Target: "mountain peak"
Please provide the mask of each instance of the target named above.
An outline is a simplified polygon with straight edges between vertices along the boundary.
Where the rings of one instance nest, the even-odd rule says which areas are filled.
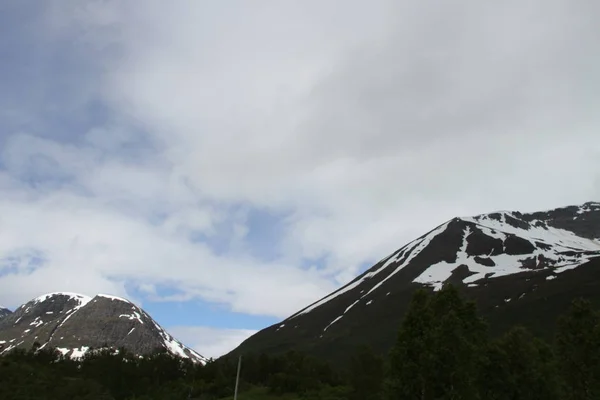
[[[132,304],[130,300],[112,295],[108,294],[99,294],[95,296],[97,297],[104,298],[108,299],[112,301],[119,301],[127,303]]]
[[[59,297],[63,297],[79,302],[80,304],[84,304],[90,301],[91,297],[76,293],[68,292],[51,292],[53,293],[48,293],[40,296],[27,303],[37,303],[46,301],[53,298]]]

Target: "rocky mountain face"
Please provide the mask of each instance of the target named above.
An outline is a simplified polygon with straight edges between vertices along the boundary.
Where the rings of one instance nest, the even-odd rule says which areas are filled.
[[[198,362],[203,363],[207,360],[196,352],[185,346],[170,335],[143,310],[127,300],[107,295],[98,295],[92,298],[83,295],[71,293],[51,293],[30,301],[0,320],[0,354],[17,347],[30,349],[37,341],[42,347],[54,347],[65,355],[75,358],[80,357],[91,349],[124,347],[136,354],[143,355],[163,348],[172,354]]]
[[[0,319],[9,315],[13,312],[8,309],[3,307],[0,307]]]
[[[394,252],[343,287],[277,324],[263,330],[248,339],[230,354],[235,355],[252,351],[274,353],[295,349],[336,360],[342,360],[360,344],[367,344],[377,351],[384,353],[393,345],[403,316],[413,293],[419,288],[437,291],[446,283],[454,283],[468,297],[476,300],[481,314],[489,320],[491,332],[499,334],[515,324],[525,325],[539,335],[552,335],[557,315],[564,311],[575,297],[586,297],[600,305],[600,203],[589,202],[581,205],[534,213],[500,212],[450,220]]]

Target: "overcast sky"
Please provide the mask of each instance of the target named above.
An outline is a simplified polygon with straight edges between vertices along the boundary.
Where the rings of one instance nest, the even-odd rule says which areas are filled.
[[[111,293],[133,299],[182,340],[207,356],[218,356],[251,334],[327,294],[394,250],[450,218],[504,209],[530,211],[600,199],[600,24],[600,1],[508,0],[502,2],[403,0],[201,1],[17,0],[0,2],[0,303],[12,308],[45,292]]]

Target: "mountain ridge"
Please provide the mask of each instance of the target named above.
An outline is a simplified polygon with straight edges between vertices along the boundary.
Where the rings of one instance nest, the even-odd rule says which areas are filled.
[[[7,316],[11,314],[12,312],[11,310],[5,307],[1,306],[0,307],[0,319]]]

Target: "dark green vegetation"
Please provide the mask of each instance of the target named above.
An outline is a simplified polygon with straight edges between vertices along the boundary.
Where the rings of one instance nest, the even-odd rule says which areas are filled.
[[[523,327],[514,326],[501,336],[490,335],[487,323],[480,316],[473,302],[466,301],[453,286],[449,285],[434,294],[421,290],[415,293],[400,327],[395,344],[387,357],[381,358],[366,347],[358,347],[344,367],[335,369],[323,361],[297,352],[276,356],[245,354],[243,360],[239,400],[262,399],[324,399],[373,400],[377,399],[466,400],[515,400],[544,399],[591,400],[600,398],[600,313],[588,300],[575,300],[569,309],[556,323],[556,333],[551,340],[542,339]],[[229,399],[233,393],[237,359],[226,357],[211,362],[204,366],[176,358],[163,352],[150,357],[139,358],[122,349],[116,354],[107,351],[87,356],[81,361],[66,359],[46,349],[35,351],[16,350],[0,359],[0,399],[16,399]]]

